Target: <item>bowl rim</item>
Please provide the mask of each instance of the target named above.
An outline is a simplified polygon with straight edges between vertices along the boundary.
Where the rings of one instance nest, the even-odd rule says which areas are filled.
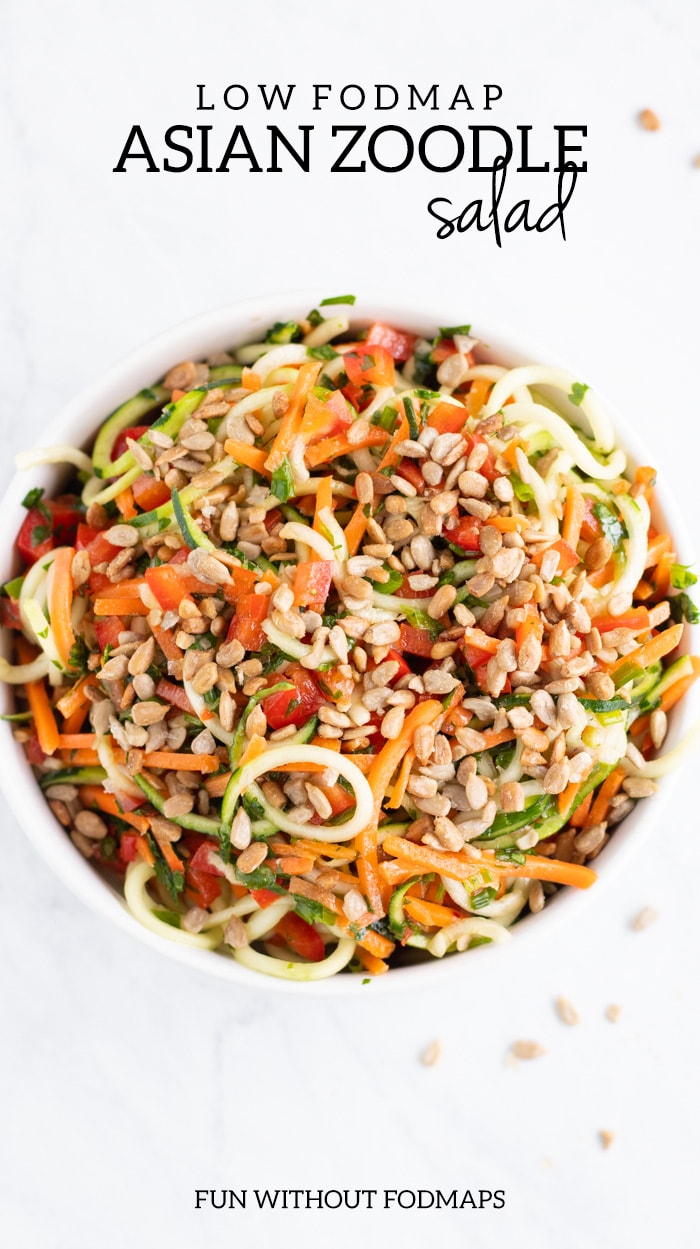
[[[362,991],[366,978],[360,975],[335,976],[323,981],[293,982],[255,973],[222,954],[172,943],[145,928],[131,915],[116,890],[83,858],[53,816],[8,722],[0,723],[0,785],[13,812],[29,841],[71,892],[92,909],[147,946],[196,971],[251,988],[326,997],[348,997]],[[67,441],[81,446],[93,437],[97,427],[118,404],[165,373],[178,359],[195,358],[251,339],[257,327],[266,328],[274,320],[298,318],[318,303],[317,292],[305,290],[265,294],[228,304],[173,325],[127,355],[69,400],[43,433],[42,444]],[[527,916],[513,929],[518,949],[549,932],[567,916],[571,920],[604,891],[649,836],[673,790],[678,771],[665,778],[652,804],[638,803],[596,861],[599,879],[592,891],[560,890],[540,914]],[[415,299],[369,292],[347,309],[351,324],[381,320],[427,334],[441,324],[458,323],[464,312],[453,295],[417,310]],[[467,974],[469,966],[488,967],[487,960],[501,957],[497,947],[486,946],[470,953],[467,963],[460,955],[390,970],[388,975],[372,978],[384,993],[432,987]],[[536,362],[569,369],[568,365],[531,337],[477,316],[472,324],[489,356],[510,363]],[[0,506],[0,534],[5,534],[5,550],[11,552],[22,515],[21,502],[29,485],[26,472],[17,472],[8,485]],[[690,544],[669,486],[661,480],[655,495],[655,513],[663,518],[684,561],[693,559]],[[596,389],[596,395],[612,419],[617,444],[625,450],[633,463],[651,462],[643,443],[607,398]],[[700,697],[695,685],[670,720],[669,745],[678,741],[698,712]],[[50,485],[60,474],[60,468],[45,466],[32,470],[32,484]],[[687,651],[697,631],[691,627],[685,629],[683,651]],[[0,697],[7,706],[11,692],[4,686]],[[3,581],[12,572],[3,566]]]

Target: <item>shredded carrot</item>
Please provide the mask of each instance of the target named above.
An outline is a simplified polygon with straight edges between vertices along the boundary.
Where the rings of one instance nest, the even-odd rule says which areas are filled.
[[[134,496],[132,488],[128,486],[116,496],[115,501],[117,507],[121,515],[125,521],[132,521],[138,514],[137,510],[134,504]]]
[[[402,762],[396,782],[392,790],[390,798],[387,803],[387,807],[395,809],[401,806],[405,793],[412,765],[415,758],[415,752],[411,746],[406,753]]]
[[[148,831],[149,823],[145,816],[132,812],[126,812],[121,809],[115,795],[106,793],[100,785],[86,785],[81,787],[81,799],[85,807],[96,806],[100,810],[121,820],[137,830],[140,834],[144,834]]]
[[[204,781],[204,787],[209,795],[214,798],[223,796],[231,776],[231,772],[227,772],[210,777]]]
[[[541,879],[588,889],[596,879],[596,873],[585,867],[539,856],[527,855],[523,865],[507,862],[500,862],[483,851],[480,866],[510,876],[518,876],[530,879]],[[437,872],[452,879],[464,880],[475,873],[475,862],[462,855],[443,852],[391,835],[383,843],[384,850],[406,865],[413,864],[415,869],[424,872]]]
[[[502,516],[496,515],[489,518],[489,525],[497,529],[503,533],[516,531],[526,527],[529,523],[526,517],[520,515],[508,516]]]
[[[666,534],[658,534],[648,542],[647,551],[646,567],[649,568],[656,566],[664,555],[671,554],[673,550],[673,544],[670,535]]]
[[[484,743],[483,749],[489,750],[508,741],[513,740],[516,735],[513,729],[504,729],[499,731],[485,730],[482,735]]]
[[[258,391],[261,387],[261,380],[260,375],[248,367],[244,367],[242,371],[241,380],[241,386],[246,389],[252,392]]]
[[[318,857],[326,857],[332,859],[345,859],[349,862],[356,858],[357,852],[349,845],[318,841],[306,838],[301,838],[294,841],[293,849],[303,853],[308,853]]]
[[[58,748],[65,749],[95,748],[96,737],[94,733],[77,733],[73,734],[63,733],[58,736]]]
[[[388,741],[374,759],[368,774],[368,780],[374,796],[374,817],[371,823],[354,841],[359,855],[357,869],[364,894],[373,912],[379,915],[384,914],[390,897],[378,874],[377,827],[383,802],[393,775],[412,743],[415,731],[421,725],[433,723],[442,713],[442,704],[436,700],[427,700],[415,706],[409,713],[398,738]]]
[[[654,580],[655,592],[658,597],[665,597],[669,589],[671,568],[675,558],[673,551],[667,551],[661,557],[656,568]]]
[[[621,767],[616,767],[602,783],[585,819],[583,827],[590,827],[604,821],[607,816],[611,799],[617,794],[627,774]]]
[[[154,837],[167,864],[173,872],[184,872],[185,865],[175,852],[172,843],[165,837],[154,827],[152,831]]]
[[[389,970],[389,964],[382,959],[377,957],[361,946],[356,947],[356,956],[366,971],[373,975],[379,975],[383,974]]]
[[[64,695],[57,701],[57,708],[66,719],[83,708],[88,708],[90,704],[86,691],[89,687],[96,687],[97,683],[94,675],[90,674],[83,677]]]
[[[100,598],[95,599],[93,609],[95,616],[125,615],[137,615],[144,616],[148,615],[150,609],[146,606],[140,598]]]
[[[52,566],[52,584],[49,603],[52,630],[61,661],[66,668],[70,668],[70,655],[75,639],[71,618],[71,611],[74,593],[72,574],[72,563],[75,552],[73,547],[63,547],[56,551]]]
[[[289,398],[289,403],[274,441],[265,461],[265,467],[271,473],[280,467],[285,457],[289,452],[300,429],[304,408],[321,370],[321,362],[309,361],[300,367]]]
[[[464,397],[464,402],[469,412],[470,416],[477,417],[485,404],[489,393],[493,385],[493,381],[485,378],[475,378],[471,383],[469,391]]]
[[[189,771],[207,773],[215,772],[220,768],[221,762],[217,754],[200,754],[180,753],[165,751],[153,751],[144,753],[143,761],[144,767],[152,767],[178,771]]]
[[[325,749],[329,749],[336,752],[340,752],[341,744],[339,739],[326,738],[316,735],[310,744],[323,747]],[[308,767],[310,765],[304,765]]]
[[[258,758],[264,751],[267,744],[264,738],[255,733],[250,739],[239,761],[238,767],[242,767]]]
[[[99,590],[99,597],[103,599],[126,598],[124,597],[133,598],[140,597],[140,589],[146,582],[145,577],[136,577],[127,579],[117,583],[105,586]]]
[[[415,866],[404,864],[392,859],[381,862],[378,869],[380,879],[386,884],[387,888],[391,891],[399,885],[404,883],[417,874],[417,870]]]
[[[158,626],[152,625],[151,630],[161,651],[168,660],[182,660],[182,653],[179,647],[177,646],[171,633],[162,629]]]
[[[573,803],[580,789],[582,782],[570,781],[564,790],[558,794],[557,800],[558,812],[560,816],[566,817],[571,809]]]
[[[85,703],[83,706],[79,707],[69,716],[65,718],[63,727],[65,734],[78,734],[83,726],[88,713],[89,704]]]
[[[60,756],[63,761],[72,766],[80,767],[89,766],[95,766],[99,764],[99,757],[96,750],[92,749],[78,748],[80,749],[60,750]]]
[[[603,568],[587,574],[587,583],[595,588],[601,588],[606,585],[614,579],[616,569],[615,564],[614,557],[611,557]]]
[[[404,903],[404,910],[409,916],[427,927],[446,927],[460,917],[461,912],[439,904],[416,898],[409,898]]]
[[[345,537],[348,548],[348,552],[351,557],[357,553],[367,528],[368,517],[365,513],[366,509],[369,510],[369,506],[358,503],[345,529]]]
[[[265,452],[247,444],[231,439],[227,439],[224,444],[224,448],[227,454],[239,464],[247,466],[266,476],[270,475],[265,466],[266,456]]]
[[[622,669],[624,665],[631,664],[645,669],[675,649],[680,642],[684,628],[683,623],[679,623],[656,635],[650,640],[635,650],[619,658],[609,669],[609,674],[613,676]]]
[[[142,835],[138,835],[136,841],[136,848],[142,859],[151,866],[153,866],[155,859],[146,839]]]
[[[330,462],[335,459],[366,447],[382,445],[388,438],[387,432],[380,428],[370,425],[367,432],[359,440],[351,442],[345,434],[333,436],[322,440],[307,448],[305,454],[306,463],[310,469]]]
[[[58,742],[58,729],[53,709],[51,705],[44,681],[40,680],[27,683],[24,687],[32,714],[36,733],[41,749],[45,755],[51,755],[56,751]],[[31,663],[35,656],[34,651],[22,637],[17,644],[18,656],[20,663]]]
[[[572,827],[580,828],[584,826],[586,818],[590,809],[593,799],[593,794],[591,791],[582,801],[570,817],[569,822]]]
[[[465,641],[483,651],[493,654],[497,653],[500,643],[500,638],[492,637],[479,628],[473,627],[467,627],[464,631],[464,637]]]
[[[563,522],[561,533],[561,538],[575,551],[580,537],[582,525],[585,513],[585,501],[583,496],[576,486],[572,485],[567,488]]]
[[[381,471],[386,468],[395,465],[401,457],[396,448],[403,442],[410,437],[410,431],[407,417],[402,411],[397,426],[390,443],[379,464],[377,471]]]
[[[184,397],[187,392],[178,388],[174,388],[171,394],[171,402],[173,403],[177,402]]]

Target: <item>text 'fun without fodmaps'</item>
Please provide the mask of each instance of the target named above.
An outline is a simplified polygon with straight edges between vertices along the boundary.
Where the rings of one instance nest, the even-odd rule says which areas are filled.
[[[500,1209],[505,1206],[505,1190],[470,1189],[445,1191],[428,1189],[342,1190],[337,1189],[321,1190],[290,1189],[286,1190],[258,1190],[196,1189],[194,1196],[195,1209],[235,1210],[240,1209],[274,1210],[319,1209],[331,1210],[340,1209],[449,1209],[456,1210],[493,1208]]]
[[[450,195],[432,195],[425,206],[440,241],[474,230],[491,233],[500,248],[506,236],[516,231],[540,234],[557,227],[566,240],[565,217],[580,175],[587,172],[587,162],[582,155],[587,125],[554,124],[537,131],[527,123],[507,129],[493,121],[490,114],[504,95],[499,84],[488,84],[470,93],[462,83],[450,89],[431,87],[348,84],[336,90],[329,84],[316,84],[298,97],[296,84],[250,87],[234,82],[217,93],[201,83],[196,85],[194,118],[155,130],[140,122],[132,124],[113,168],[114,173],[140,172],[148,174],[298,174],[397,175],[413,169],[421,174],[464,177],[479,193],[459,207],[450,182]],[[536,187],[546,187],[544,205],[529,195],[516,200],[509,194],[518,176],[537,175]],[[285,116],[281,125],[266,118],[301,106],[309,110],[310,120],[294,123]],[[471,116],[477,108],[488,115],[483,123],[472,123]],[[331,110],[329,121],[314,115]],[[429,114],[447,114],[444,121]]]

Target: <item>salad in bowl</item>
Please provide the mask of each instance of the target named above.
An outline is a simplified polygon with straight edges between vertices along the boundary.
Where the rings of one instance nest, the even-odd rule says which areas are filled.
[[[541,912],[559,890],[586,890],[596,882],[595,861],[638,802],[648,799],[689,742],[661,755],[670,712],[700,674],[700,660],[679,651],[686,623],[697,615],[687,590],[696,577],[677,560],[671,536],[653,524],[655,471],[627,463],[602,402],[580,378],[552,365],[502,363],[480,344],[478,325],[436,326],[427,337],[384,320],[356,318],[351,297],[335,297],[302,315],[265,324],[255,337],[204,357],[180,360],[105,417],[86,449],[64,443],[20,458],[20,466],[65,465],[60,492],[28,485],[16,547],[20,564],[2,589],[2,623],[10,646],[0,676],[15,692],[9,719],[53,815],[79,854],[120,891],[131,915],[156,936],[275,978],[310,982],[349,972],[366,976],[508,940],[522,917]]]

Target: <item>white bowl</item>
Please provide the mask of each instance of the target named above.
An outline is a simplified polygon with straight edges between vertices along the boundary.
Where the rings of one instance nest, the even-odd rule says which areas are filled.
[[[0,780],[10,807],[37,851],[75,895],[130,935],[180,963],[226,980],[261,989],[329,996],[345,996],[362,991],[362,976],[340,975],[321,982],[299,983],[258,975],[222,954],[177,945],[153,934],[132,917],[116,890],[83,858],[53,816],[8,723],[0,721]],[[42,436],[42,446],[58,442],[89,446],[101,422],[115,407],[145,386],[150,385],[180,359],[197,359],[256,338],[274,321],[301,318],[319,301],[318,291],[263,296],[207,313],[169,330],[116,365],[104,377],[69,403]],[[664,801],[673,786],[673,777],[667,777],[653,800],[639,803],[615,833],[595,864],[600,879],[591,890],[560,889],[540,914],[523,918],[512,931],[518,945],[549,933],[565,916],[575,916],[626,864],[658,822]],[[425,988],[468,975],[474,959],[507,959],[509,946],[485,948],[397,969],[375,980],[373,992]],[[359,301],[351,312],[353,322],[364,324],[377,319],[432,337],[438,325],[460,323],[465,307],[435,306],[417,310],[411,303],[370,297]],[[6,553],[0,572],[3,582],[16,571],[12,561],[13,543],[25,513],[20,502],[30,487],[42,484],[50,495],[65,472],[59,468],[44,467],[14,476],[0,507],[0,549]],[[535,362],[561,367],[562,362],[527,338],[474,318],[474,331],[487,346],[486,357],[508,365]],[[654,523],[670,531],[685,562],[692,557],[668,486],[660,482],[655,493]],[[672,748],[696,717],[699,699],[695,686],[673,713],[667,744]],[[633,463],[653,463],[653,459],[614,411],[606,404],[623,447]],[[12,701],[11,690],[3,685],[0,697],[7,711]],[[686,628],[684,649],[688,650],[691,630]]]

